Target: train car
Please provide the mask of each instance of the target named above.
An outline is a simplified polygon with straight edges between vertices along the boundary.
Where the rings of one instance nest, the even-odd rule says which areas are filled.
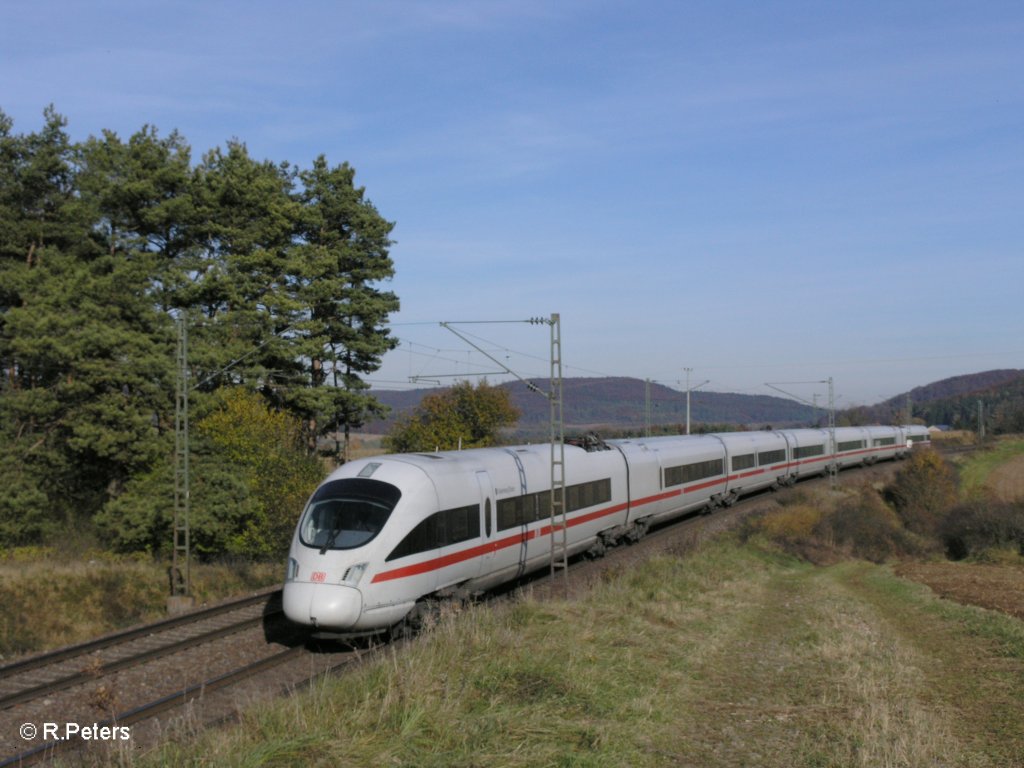
[[[903,428],[906,441],[907,448],[911,449],[915,447],[930,447],[931,443],[931,432],[927,427],[918,425],[911,425]]]
[[[821,474],[827,471],[832,455],[829,430],[825,429],[802,429],[798,430],[781,430],[780,432],[787,441],[789,453],[789,475],[791,481]]]
[[[777,432],[756,432],[724,433],[719,436],[726,448],[729,473],[727,488],[727,495],[723,499],[724,503],[729,504],[740,496],[768,487],[777,487],[788,472],[788,447],[785,435]]]
[[[380,632],[414,615],[426,598],[477,594],[548,565],[551,553],[551,447],[544,445],[381,456],[351,462],[334,471],[312,495],[293,535],[283,594],[284,612],[290,620],[325,633]],[[833,460],[841,467],[907,455],[912,446],[928,444],[928,431],[922,427],[836,428],[834,447],[829,429],[803,429],[603,441],[594,438],[567,442],[564,448],[566,535],[569,554],[602,554],[608,547],[640,538],[652,524],[731,503],[739,496],[826,472]]]
[[[501,450],[513,459],[503,465],[503,475],[497,482],[495,558],[477,580],[467,584],[465,588],[474,592],[492,587],[536,569],[547,566],[550,560],[550,493],[551,483],[550,446],[546,444]],[[624,531],[627,526],[629,495],[625,460],[621,454],[599,440],[586,446],[566,444],[564,458],[565,500],[568,552],[570,556],[588,550],[603,551],[602,541],[607,531]],[[531,469],[520,463],[528,455]]]
[[[612,440],[608,443],[622,454],[629,469],[630,505],[629,522],[631,526],[638,526],[640,534],[652,524],[665,521],[691,511],[706,508],[718,494],[724,493],[727,480],[724,445],[720,439],[712,435],[670,436],[630,440]]]
[[[872,461],[901,458],[905,446],[903,429],[895,427],[871,426],[865,428],[869,442],[870,456]]]
[[[449,592],[478,593],[549,563],[550,553],[550,446],[544,445],[377,457],[348,463],[331,474],[312,496],[293,537],[284,592],[284,610],[290,620],[303,624],[349,631],[381,629],[404,619],[422,596]],[[570,556],[597,545],[601,530],[626,529],[628,499],[623,455],[611,449],[592,451],[565,445],[566,500]]]
[[[837,463],[840,469],[867,464],[871,454],[870,435],[865,427],[840,427],[835,429],[835,453]]]

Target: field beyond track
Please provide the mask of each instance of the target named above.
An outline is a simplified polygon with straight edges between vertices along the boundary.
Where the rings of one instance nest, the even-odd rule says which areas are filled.
[[[939,599],[927,588],[896,576],[890,568],[856,561],[818,568],[727,536],[683,557],[658,557],[634,571],[612,574],[588,595],[570,602],[526,600],[445,617],[433,630],[402,651],[386,650],[351,675],[321,684],[314,691],[251,713],[242,724],[190,746],[168,746],[152,757],[155,762],[184,765],[509,766],[1011,766],[1024,765],[1024,623],[1005,614]]]

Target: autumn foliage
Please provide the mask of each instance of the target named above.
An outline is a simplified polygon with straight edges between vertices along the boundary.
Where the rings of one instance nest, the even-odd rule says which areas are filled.
[[[425,396],[414,412],[399,420],[385,441],[390,452],[415,452],[493,446],[500,428],[515,424],[520,412],[512,405],[507,389],[492,386],[484,379],[476,386],[465,380],[446,390]]]
[[[900,517],[873,488],[867,486],[838,503],[835,508],[824,516],[816,531],[819,538],[824,540],[844,553],[857,558],[880,563],[892,558],[914,553],[923,547],[901,522]]]
[[[881,562],[905,556],[939,552],[948,547],[944,540],[954,531],[962,531],[955,521],[962,509],[957,507],[958,489],[956,473],[938,453],[930,450],[917,450],[898,471],[889,484],[881,490],[869,485],[847,491],[839,498],[826,503],[809,501],[804,493],[796,503],[788,503],[781,497],[782,509],[752,519],[745,526],[745,535],[763,535],[786,551],[808,561],[822,563],[849,556],[874,562]],[[973,541],[969,535],[961,534],[961,541]]]
[[[935,451],[926,450],[914,452],[906,463],[897,473],[885,491],[885,497],[907,529],[916,534],[934,536],[938,531],[947,512],[958,502],[957,478],[949,464]]]
[[[308,497],[324,474],[320,461],[305,451],[301,422],[292,414],[270,408],[261,396],[240,388],[220,390],[214,408],[197,422],[191,445],[191,520],[193,552],[202,559],[225,555],[278,559],[284,556],[296,521]],[[165,552],[171,546],[174,490],[172,461],[157,464],[153,471],[134,477],[121,495],[95,518],[102,538],[117,551]]]
[[[200,430],[210,440],[223,464],[233,470],[244,482],[253,501],[250,518],[226,543],[228,551],[255,557],[282,556],[287,549],[297,519],[307,499],[322,478],[323,470],[319,460],[304,451],[304,437],[300,421],[289,413],[270,409],[259,395],[237,388],[224,391],[221,406],[199,423]]]

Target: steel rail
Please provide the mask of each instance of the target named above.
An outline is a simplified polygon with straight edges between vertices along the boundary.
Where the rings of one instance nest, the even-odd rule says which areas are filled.
[[[262,601],[270,601],[282,591],[278,586],[247,597],[196,611],[184,615],[162,620],[119,632],[79,644],[47,652],[5,665],[0,667],[0,680],[34,669],[47,666],[146,636],[194,623]]]
[[[215,691],[234,684],[279,665],[305,651],[304,646],[298,645],[245,666],[178,691],[114,716],[96,724],[99,728],[131,725],[186,703],[207,692]],[[78,745],[83,739],[77,737],[70,739],[47,742],[24,752],[0,760],[0,768],[11,766],[28,766],[50,758],[56,753]]]
[[[46,694],[63,690],[76,685],[95,680],[103,676],[224,637],[262,623],[267,616],[282,613],[279,607],[269,613],[235,622],[229,625],[180,640],[105,663],[96,667],[65,676],[54,681],[30,687],[9,695],[0,696],[0,710],[4,710]]]

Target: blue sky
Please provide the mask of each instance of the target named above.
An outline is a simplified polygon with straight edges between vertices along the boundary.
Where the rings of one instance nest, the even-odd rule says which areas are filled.
[[[68,118],[76,140],[109,128],[126,137],[147,123],[186,136],[196,156],[237,136],[255,157],[307,166],[319,154],[352,164],[368,196],[394,227],[395,291],[403,302],[393,330],[404,341],[371,379],[386,388],[402,388],[410,375],[451,375],[496,370],[438,321],[515,320],[560,313],[565,375],[630,375],[674,385],[688,366],[707,389],[773,394],[764,383],[834,379],[841,404],[870,403],[945,376],[1024,364],[1024,8],[1019,2],[656,2],[594,1],[166,2],[7,0],[0,35],[0,106],[25,133],[37,129],[49,102]],[[548,335],[542,327],[516,323],[463,327],[523,376],[547,375]],[[808,398],[822,386],[787,386]]]

